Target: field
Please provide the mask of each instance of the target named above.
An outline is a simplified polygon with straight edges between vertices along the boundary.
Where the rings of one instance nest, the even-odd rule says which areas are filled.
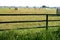
[[[0,29],[12,29],[15,28],[13,29],[20,28],[29,28],[36,27],[45,26],[46,24],[46,22],[29,22],[27,23],[12,23],[0,24]],[[14,21],[27,20],[45,20],[46,19],[45,16],[0,16],[0,20],[1,22],[6,21]],[[59,26],[60,24],[60,22],[59,21],[55,21],[53,22],[49,22],[49,26]],[[49,16],[49,20],[60,20],[60,17],[58,16]]]
[[[46,22],[28,22],[28,23],[27,22],[26,23],[5,23],[5,24],[0,24],[0,30],[2,29],[12,29],[12,30],[7,30],[7,31],[0,31],[0,40],[56,40],[56,39],[59,40],[60,37],[55,37],[60,35],[60,32],[58,32],[58,33],[56,32],[56,33],[54,33],[55,31],[59,31],[60,30],[58,26],[60,25],[60,22],[59,21],[49,22],[49,24],[48,25],[53,27],[49,27],[49,29],[48,29],[47,33],[46,33],[46,29],[45,28],[36,28],[36,27],[43,27],[43,26],[46,26]],[[14,8],[11,8],[9,9],[9,8],[0,8],[0,14],[56,14],[56,8],[18,8],[18,10],[15,10]],[[20,21],[20,20],[46,20],[46,16],[43,16],[43,15],[40,16],[0,16],[0,22],[5,22],[5,21]],[[60,20],[60,16],[49,16],[49,18],[48,18],[49,20]],[[14,30],[19,28],[33,28],[33,29],[19,29],[19,30]],[[56,26],[55,28],[54,26]],[[55,36],[53,37],[53,35]],[[47,36],[47,35],[49,35]],[[47,39],[46,38],[47,37]],[[59,30],[58,30],[59,29]],[[52,32],[53,32],[53,33]],[[57,34],[56,34],[57,33]],[[46,34],[47,34],[47,35]]]
[[[18,8],[18,10],[16,10],[13,8],[8,9],[10,8],[0,8],[0,14],[28,14],[26,13],[31,14],[56,14],[56,8]],[[45,26],[46,22],[29,22],[27,23],[12,23],[6,24],[8,23],[4,24],[0,24],[0,29],[10,29],[23,28],[27,28],[36,27]],[[0,20],[1,22],[6,21],[14,21],[27,20],[46,20],[46,16],[40,15],[42,16],[0,16]],[[49,20],[60,20],[60,19],[59,15],[58,17],[56,16],[52,16],[54,17],[50,16],[49,15]],[[52,26],[56,26],[60,24],[58,21],[57,22],[53,22],[53,25],[52,22],[49,22],[49,25]],[[6,25],[7,25],[7,26],[6,27]],[[12,28],[12,26],[13,26],[13,27]],[[16,26],[17,26],[17,27],[16,28]]]
[[[1,13],[4,14],[10,14],[8,13],[13,14],[28,14],[26,13],[31,14],[56,14],[56,8],[18,8],[18,10],[15,10],[15,8],[9,8],[11,9],[7,8],[0,8],[0,15]]]

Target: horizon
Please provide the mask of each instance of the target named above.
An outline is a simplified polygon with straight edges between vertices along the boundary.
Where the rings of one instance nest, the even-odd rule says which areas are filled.
[[[59,2],[60,4],[59,0],[36,0],[38,1],[34,0],[0,0],[0,6],[17,6],[15,7],[21,6],[26,7],[27,6],[32,7],[36,6],[34,7],[40,7],[44,5],[48,7],[60,7]]]

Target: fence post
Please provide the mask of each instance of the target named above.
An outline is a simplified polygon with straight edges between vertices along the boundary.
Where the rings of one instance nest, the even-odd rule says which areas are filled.
[[[46,30],[48,30],[48,14],[46,14]]]

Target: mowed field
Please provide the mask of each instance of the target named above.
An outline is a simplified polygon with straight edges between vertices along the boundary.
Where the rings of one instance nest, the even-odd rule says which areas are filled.
[[[56,14],[56,8],[18,8],[18,10],[15,10],[15,8],[0,8],[0,15],[1,13],[4,14],[10,14],[8,13],[13,14]]]
[[[18,10],[13,9],[15,8],[8,9],[10,8],[0,8],[0,14],[28,14],[26,13],[31,14],[56,14],[56,8],[18,8]],[[10,23],[0,24],[0,29],[13,29],[22,28],[26,28],[39,27],[47,25],[46,24],[46,22],[27,22],[29,23],[25,22],[27,23]],[[46,16],[40,15],[42,16],[0,16],[0,20],[1,22],[10,21],[14,21],[27,20],[46,20]],[[60,24],[60,22],[59,21],[55,22],[56,21],[53,22],[49,22],[49,26],[59,26]],[[49,20],[60,20],[60,17],[58,16],[49,16]]]

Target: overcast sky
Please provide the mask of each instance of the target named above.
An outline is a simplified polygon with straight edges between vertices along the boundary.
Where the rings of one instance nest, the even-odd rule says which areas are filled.
[[[45,5],[51,7],[60,7],[60,0],[0,0],[0,6],[32,6],[30,7],[35,6],[39,6],[39,7],[43,5]]]

